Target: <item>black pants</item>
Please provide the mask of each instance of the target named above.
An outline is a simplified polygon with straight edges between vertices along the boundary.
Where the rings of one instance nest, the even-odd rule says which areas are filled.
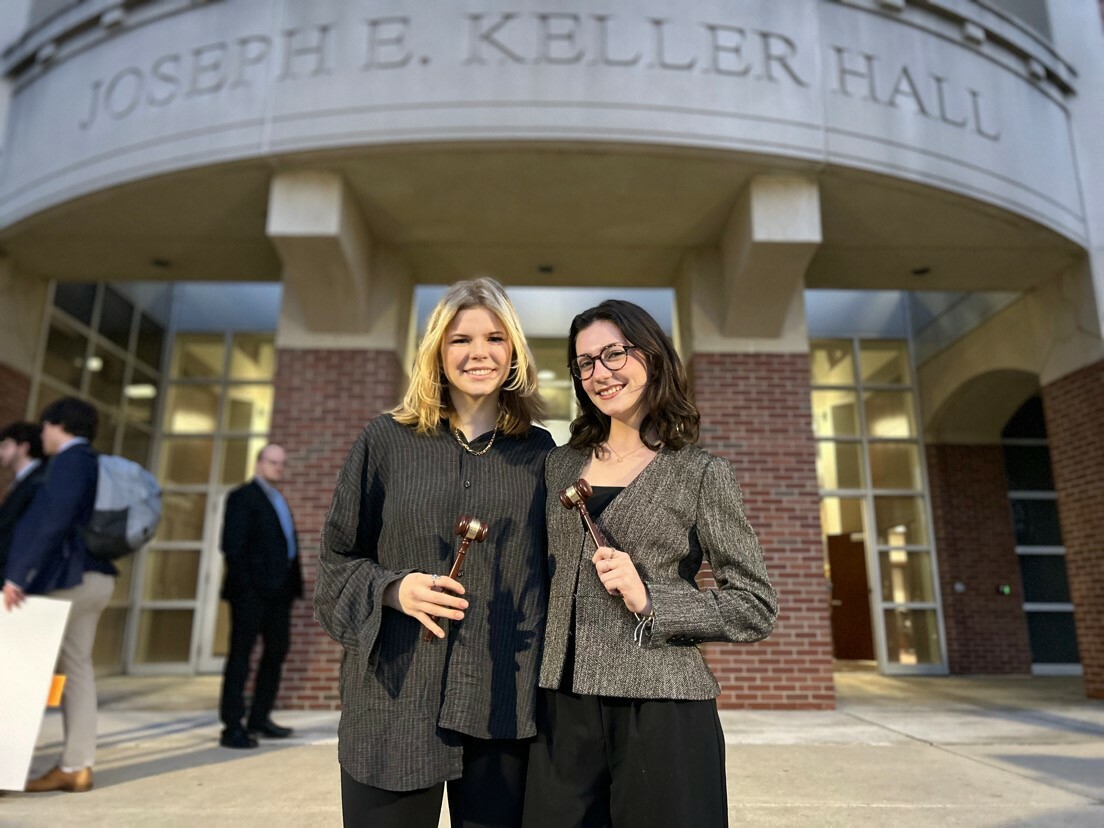
[[[259,635],[263,641],[263,653],[257,672],[249,718],[249,725],[261,725],[269,718],[278,690],[283,663],[289,649],[291,597],[283,593],[268,597],[251,594],[237,596],[230,601],[231,626],[230,647],[225,665],[220,707],[220,718],[227,729],[241,728],[245,712],[243,694],[249,671],[250,654]]]
[[[530,754],[523,825],[527,828],[636,828],[719,827],[728,825],[724,742],[715,701],[644,700],[580,695],[558,691],[541,691],[538,696],[538,733]]]
[[[450,818],[453,828],[514,828],[520,826],[530,740],[486,740],[464,736],[463,741],[463,776],[447,783]],[[392,792],[359,783],[342,768],[341,777],[343,823],[346,828],[436,828],[439,823],[445,783],[409,792]]]

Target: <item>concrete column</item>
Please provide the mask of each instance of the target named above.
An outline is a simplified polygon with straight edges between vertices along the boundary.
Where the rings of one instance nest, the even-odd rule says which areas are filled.
[[[829,604],[821,540],[814,442],[811,429],[810,384],[802,282],[789,280],[787,293],[775,285],[760,291],[754,284],[744,284],[739,295],[756,295],[764,316],[773,320],[770,326],[756,327],[757,335],[729,336],[724,334],[726,280],[719,250],[701,250],[685,257],[678,284],[678,345],[690,369],[696,401],[702,416],[701,446],[731,461],[745,493],[746,513],[759,536],[771,578],[780,595],[781,615],[771,638],[753,645],[709,644],[704,652],[723,689],[717,702],[724,708],[833,708],[835,701]]]
[[[289,477],[285,492],[299,528],[306,597],[293,608],[291,644],[278,704],[284,708],[335,709],[339,703],[337,686],[342,649],[328,638],[314,620],[311,607],[321,531],[339,469],[355,439],[368,421],[397,404],[404,386],[402,363],[408,350],[412,292],[410,276],[396,252],[374,241],[347,186],[338,176],[324,171],[280,172],[272,182],[267,230],[283,261],[284,294],[277,334],[277,365],[271,439],[288,449]]]
[[[818,184],[804,177],[779,175],[754,177],[740,195],[720,242],[723,298],[721,328],[725,336],[775,338],[782,333],[788,318],[792,296],[801,292],[807,267],[822,240]]]

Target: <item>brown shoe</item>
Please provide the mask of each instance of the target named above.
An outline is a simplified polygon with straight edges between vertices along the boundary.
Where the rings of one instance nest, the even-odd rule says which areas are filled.
[[[28,780],[24,791],[29,792],[63,791],[70,792],[85,792],[91,790],[93,786],[93,775],[91,767],[86,767],[80,770],[72,772],[63,771],[60,767],[56,766],[47,773],[35,779]]]

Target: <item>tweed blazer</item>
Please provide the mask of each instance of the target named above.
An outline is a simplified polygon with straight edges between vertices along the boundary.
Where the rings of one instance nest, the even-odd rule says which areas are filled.
[[[547,512],[551,581],[540,685],[555,690],[561,682],[574,608],[575,655],[572,688],[575,693],[620,697],[702,700],[716,697],[720,689],[696,644],[709,641],[753,642],[769,635],[777,613],[776,594],[768,578],[758,540],[743,511],[741,490],[728,462],[692,445],[676,451],[665,447],[604,510],[596,521],[610,545],[630,554],[651,596],[655,619],[641,646],[632,640],[638,621],[619,598],[605,592],[591,559],[596,549],[577,511],[564,509],[557,492],[578,480],[588,453],[565,446],[552,452],[546,464]],[[701,590],[694,579],[704,560],[711,564],[717,588]]]
[[[547,431],[534,427],[524,436],[500,435],[481,457],[466,453],[446,427],[422,436],[385,414],[371,422],[356,441],[341,471],[323,532],[314,602],[316,617],[326,631],[345,648],[340,677],[339,762],[356,781],[392,791],[418,790],[462,775],[462,735],[487,739],[523,739],[535,734],[535,698],[547,596],[544,461],[554,442]],[[462,622],[441,621],[447,639],[422,642],[424,627],[414,618],[382,605],[385,588],[411,572],[448,574],[460,541],[452,530],[461,513],[477,517],[490,525],[487,541],[470,545],[460,577],[469,605]]]

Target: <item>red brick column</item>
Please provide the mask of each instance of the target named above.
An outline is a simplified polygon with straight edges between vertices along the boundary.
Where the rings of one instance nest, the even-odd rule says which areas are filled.
[[[1104,413],[1104,362],[1099,362],[1044,386],[1042,393],[1068,573],[1086,693],[1089,698],[1104,699]]]
[[[808,356],[804,354],[695,354],[690,365],[697,404],[702,416],[701,445],[732,462],[744,492],[746,512],[760,539],[771,579],[779,594],[780,613],[775,630],[767,640],[751,645],[711,644],[704,647],[707,658],[723,689],[717,703],[724,708],[791,709],[831,709],[835,704],[829,603],[819,518],[819,502],[810,402]]]
[[[0,428],[5,428],[9,423],[26,419],[31,387],[31,381],[30,377],[15,369],[0,362]],[[9,482],[9,475],[5,472],[0,470],[0,493],[5,491]]]
[[[277,706],[287,709],[337,709],[339,705],[338,676],[342,648],[329,638],[313,618],[312,602],[321,529],[331,501],[337,474],[351,446],[367,422],[396,404],[401,391],[402,373],[395,353],[388,351],[336,350],[280,350],[278,354],[271,439],[287,449],[289,468],[284,490],[295,517],[300,537],[300,555],[303,566],[305,598],[293,606],[291,648],[285,667]]]
[[[928,445],[927,460],[950,673],[1031,673],[1031,653],[1023,607],[1023,593],[1007,491],[1002,448],[998,445]],[[997,585],[1012,585],[1012,595],[998,595]],[[957,581],[967,588],[960,594],[953,589]]]

